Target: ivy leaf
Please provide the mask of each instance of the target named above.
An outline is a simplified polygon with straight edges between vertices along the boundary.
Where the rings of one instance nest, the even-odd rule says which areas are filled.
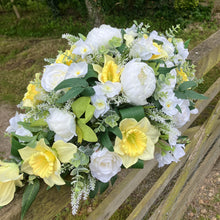
[[[22,198],[22,205],[21,216],[21,220],[23,220],[24,217],[26,213],[35,199],[38,193],[40,186],[39,180],[38,179],[34,179],[33,184],[26,185],[28,186],[26,187]]]

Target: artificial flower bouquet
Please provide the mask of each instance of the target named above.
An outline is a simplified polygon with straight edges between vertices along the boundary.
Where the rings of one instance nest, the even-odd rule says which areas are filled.
[[[37,73],[34,80],[28,85],[26,94],[19,106],[26,113],[16,113],[15,117],[10,119],[10,126],[5,131],[11,135],[12,143],[10,160],[0,162],[0,206],[6,205],[13,199],[16,187],[26,186],[23,198],[23,203],[29,206],[34,199],[39,189],[39,178],[43,180],[48,186],[70,184],[72,212],[76,215],[80,199],[94,195],[114,181],[118,172],[123,168],[143,168],[144,161],[156,158],[160,167],[173,161],[177,162],[184,154],[184,148],[186,141],[179,130],[189,119],[191,114],[196,114],[197,110],[194,106],[194,100],[206,97],[194,91],[199,82],[195,77],[194,66],[186,60],[188,55],[187,42],[175,37],[176,28],[172,28],[163,35],[155,31],[149,32],[149,27],[135,22],[132,27],[125,29],[114,28],[108,25],[103,25],[90,31],[86,37],[81,34],[75,36],[68,34],[63,35],[70,45],[70,49],[59,53],[56,59],[46,59],[48,63],[42,73]],[[32,198],[26,199],[29,190],[34,191]],[[22,217],[27,210],[22,211]]]

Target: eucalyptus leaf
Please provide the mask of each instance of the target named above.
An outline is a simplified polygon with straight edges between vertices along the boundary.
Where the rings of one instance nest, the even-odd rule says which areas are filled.
[[[197,83],[194,81],[187,81],[183,82],[181,85],[180,83],[179,89],[180,91],[184,91],[190,88],[193,88],[197,86]]]
[[[64,80],[59,84],[55,87],[54,91],[57,91],[64,88],[82,87],[84,88],[88,87],[88,84],[86,80],[82,78],[70,78],[72,79],[68,79]]]

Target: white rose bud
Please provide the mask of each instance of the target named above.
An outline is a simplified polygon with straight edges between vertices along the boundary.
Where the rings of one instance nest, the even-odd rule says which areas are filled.
[[[143,105],[147,104],[147,103],[146,99],[152,95],[156,87],[156,80],[153,69],[149,66],[146,64],[142,62],[137,62],[133,60],[125,65],[124,71],[122,73],[121,78],[122,90],[130,102],[131,103],[135,105]]]
[[[49,110],[50,114],[47,118],[46,120],[48,124],[50,130],[54,131],[56,134],[54,139],[55,141],[60,140],[64,140],[62,141],[67,142],[73,138],[76,134],[76,130],[75,115],[72,114],[55,108],[50,108]]]
[[[121,170],[122,161],[121,159],[116,153],[108,151],[106,148],[101,149],[103,150],[99,150],[95,152],[91,155],[91,162],[89,165],[91,172],[92,176],[95,178],[96,178],[102,182],[106,183],[107,182]]]

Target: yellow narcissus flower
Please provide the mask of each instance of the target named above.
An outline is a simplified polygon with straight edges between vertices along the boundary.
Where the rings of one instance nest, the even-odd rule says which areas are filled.
[[[181,70],[176,69],[178,75],[181,76],[183,82],[184,81],[188,81],[188,78],[186,73],[182,71],[184,70],[181,68],[179,69]]]
[[[41,88],[40,78],[39,80],[40,74],[41,73],[37,73],[36,75],[35,73],[35,80],[29,84],[27,88],[27,92],[26,92],[22,101],[23,101],[23,107],[33,107],[40,103],[41,102],[40,97],[44,92],[42,86]]]
[[[135,119],[131,118],[127,118],[121,121],[119,127],[121,131],[122,135],[122,140],[118,137],[116,137],[114,149],[115,153],[117,153],[122,159],[123,165],[127,168],[131,166],[136,163],[138,159],[145,160],[149,160],[154,158],[154,153],[155,145],[157,142],[160,135],[159,131],[153,126],[152,126],[149,121],[146,117],[141,120],[142,121],[137,122]]]
[[[2,206],[6,205],[12,201],[14,197],[15,189],[16,191],[16,186],[22,187],[22,183],[21,181],[23,178],[23,174],[19,174],[19,170],[18,165],[14,163],[4,162],[0,161],[0,206]]]
[[[40,139],[42,140],[38,141],[35,148],[31,148],[27,146],[19,150],[21,157],[24,161],[21,168],[23,172],[25,172],[31,175],[35,175],[41,177],[44,181],[45,183],[51,187],[55,184],[58,185],[64,185],[65,183],[63,179],[60,176],[61,165],[59,160],[57,159],[59,158],[65,162],[70,158],[68,157],[73,157],[73,153],[77,152],[76,151],[76,146],[72,144],[67,144],[62,141],[59,141],[55,142],[51,149],[50,147],[49,147],[45,144],[44,139]],[[67,156],[63,155],[65,154],[70,154]]]
[[[117,64],[116,64],[114,59],[110,56],[106,55],[104,55],[104,65],[103,69],[100,65],[94,64],[93,65],[93,69],[99,74],[98,77],[99,81],[103,82],[104,83],[108,81],[115,82],[120,82],[120,76],[123,69],[122,68],[120,69]]]
[[[70,50],[65,50],[65,52],[61,54],[58,55],[56,61],[54,62],[58,63],[62,63],[67,65],[70,66],[73,61],[76,57],[75,53],[74,55],[73,52],[74,47],[75,49],[75,45],[73,45]]]

